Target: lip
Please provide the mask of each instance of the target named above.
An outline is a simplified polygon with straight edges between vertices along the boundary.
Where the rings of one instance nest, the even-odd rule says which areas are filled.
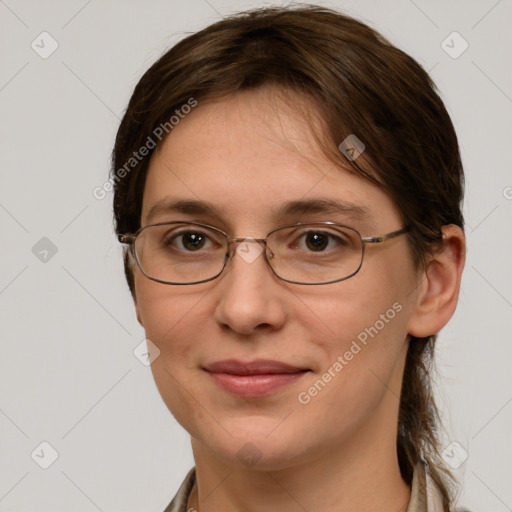
[[[258,397],[271,394],[303,377],[309,370],[273,360],[261,359],[244,362],[233,359],[229,359],[213,363],[204,367],[218,386],[231,394],[243,397]]]

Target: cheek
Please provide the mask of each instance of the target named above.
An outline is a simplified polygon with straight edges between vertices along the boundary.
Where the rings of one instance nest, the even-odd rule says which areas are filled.
[[[332,436],[333,443],[341,433],[347,433],[360,427],[379,406],[388,391],[396,396],[400,396],[401,376],[405,344],[407,319],[404,307],[393,293],[372,298],[360,299],[332,299],[323,303],[322,320],[330,329],[323,328],[323,334],[313,338],[316,346],[310,353],[319,355],[319,366],[301,389],[296,399],[301,412],[315,418],[315,422],[324,426],[323,436]],[[393,396],[390,403],[397,401]]]
[[[372,279],[365,285],[363,280],[354,279],[353,282],[342,282],[327,293],[306,296],[302,299],[305,306],[304,311],[296,317],[301,320],[304,330],[313,334],[312,339],[315,344],[325,352],[342,351],[348,350],[352,341],[358,340],[362,343],[378,336],[381,340],[385,338],[389,340],[396,339],[398,333],[403,333],[406,324],[404,303],[405,299],[404,294],[400,292],[399,287],[380,278],[379,286],[372,286]]]
[[[203,300],[208,291],[197,288],[188,290],[183,287],[174,290],[171,285],[166,285],[153,282],[146,279],[141,279],[136,283],[137,289],[137,310],[147,338],[152,341],[160,351],[159,355],[151,365],[158,386],[162,380],[169,380],[169,373],[181,382],[186,379],[186,372],[192,368],[192,356],[198,333],[206,333],[208,319],[209,315],[204,311]]]
[[[404,282],[404,276],[399,276],[389,266],[387,274],[382,273],[378,276],[363,272],[351,279],[338,284],[326,293],[317,292],[303,299],[309,311],[307,315],[300,315],[303,329],[309,333],[319,355],[323,369],[329,369],[342,355],[345,374],[351,374],[359,380],[364,372],[368,373],[370,367],[384,371],[396,363],[406,338],[409,313],[407,305],[411,298],[406,291],[409,285]]]
[[[150,365],[155,383],[164,402],[179,423],[187,425],[187,430],[193,435],[200,435],[195,426],[202,420],[203,409],[195,407],[195,402],[191,399],[197,376],[197,350],[196,343],[199,333],[206,333],[206,314],[201,314],[203,293],[192,293],[185,290],[173,291],[170,286],[149,282],[141,282],[137,289],[137,308],[146,333],[146,337],[154,343],[160,352]]]

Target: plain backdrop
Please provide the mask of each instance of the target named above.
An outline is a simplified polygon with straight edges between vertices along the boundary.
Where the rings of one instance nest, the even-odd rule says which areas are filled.
[[[0,0],[0,249],[0,512],[115,512],[161,512],[170,501],[193,462],[188,437],[169,412],[158,394],[150,370],[133,354],[144,339],[122,272],[121,251],[112,230],[111,192],[102,200],[94,199],[92,190],[107,181],[111,149],[118,125],[136,82],[153,61],[179,39],[235,11],[281,2],[210,0],[113,0],[106,2],[98,0]],[[317,2],[355,16],[372,25],[426,67],[437,84],[458,132],[467,181],[465,212],[467,223],[468,256],[458,311],[438,341],[438,394],[447,430],[445,444],[460,464],[454,471],[464,486],[460,501],[474,511],[503,512],[512,510],[512,381],[510,370],[512,358],[512,222],[512,66],[512,2],[508,0],[358,0]]]

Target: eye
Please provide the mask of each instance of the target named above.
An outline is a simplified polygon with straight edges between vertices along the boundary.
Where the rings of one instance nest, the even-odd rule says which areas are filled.
[[[183,231],[179,232],[171,231],[163,238],[163,245],[166,247],[172,247],[179,250],[184,250],[188,252],[197,252],[204,248],[212,247],[212,241],[206,232],[199,231],[192,231]]]
[[[292,244],[292,248],[295,248],[305,250],[309,252],[325,252],[333,250],[339,250],[345,248],[350,247],[351,243],[350,238],[345,235],[341,232],[332,233],[332,232],[310,230],[299,235],[297,241]]]
[[[329,243],[329,239],[328,235],[320,233],[307,233],[305,236],[305,243],[308,249],[315,251],[322,251],[327,247]]]

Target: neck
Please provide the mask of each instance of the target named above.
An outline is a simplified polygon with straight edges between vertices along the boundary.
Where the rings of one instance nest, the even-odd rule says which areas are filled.
[[[311,512],[375,512],[385,510],[406,512],[410,497],[410,487],[402,480],[396,453],[396,434],[382,429],[380,434],[375,437],[375,429],[367,424],[368,428],[360,430],[343,443],[332,445],[322,454],[317,453],[314,458],[284,469],[265,471],[235,467],[219,460],[203,445],[193,438],[192,443],[196,465],[197,485],[186,510],[194,509],[200,512],[213,512],[221,510],[233,512],[254,512],[264,510],[278,510],[282,512],[296,512],[300,510]]]

